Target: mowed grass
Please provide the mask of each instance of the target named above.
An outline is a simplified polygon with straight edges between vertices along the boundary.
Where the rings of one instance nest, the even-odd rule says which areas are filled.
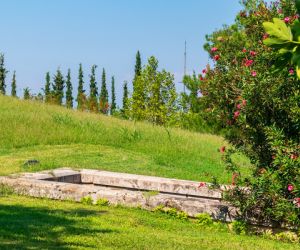
[[[57,106],[28,101],[24,101],[9,97],[0,96],[0,176],[22,171],[33,171],[63,167],[104,169],[115,171],[168,177],[201,181],[211,181],[212,176],[218,177],[219,181],[225,183],[230,182],[230,177],[225,168],[218,150],[221,146],[226,144],[222,137],[208,134],[195,133],[174,128],[164,128],[141,122],[128,121],[97,114],[76,111]],[[235,160],[241,167],[243,173],[248,174],[251,166],[245,157],[237,155]],[[30,159],[37,159],[41,164],[32,167],[24,166],[24,162]]]
[[[202,227],[194,221],[184,221],[173,218],[165,214],[155,213],[139,209],[118,207],[101,207],[69,202],[54,201],[43,199],[37,199],[12,195],[7,197],[0,197],[0,249],[152,249],[201,249],[244,250],[277,250],[295,250],[300,249],[299,244],[288,244],[253,236],[241,236],[231,233],[225,225],[212,228]]]

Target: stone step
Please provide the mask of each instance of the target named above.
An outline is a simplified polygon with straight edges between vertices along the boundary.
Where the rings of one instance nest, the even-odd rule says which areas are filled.
[[[153,191],[157,191],[163,193],[174,193],[188,196],[207,197],[214,199],[221,199],[222,195],[221,191],[217,190],[213,190],[209,188],[209,184],[202,185],[201,187],[199,182],[166,178],[157,177],[140,175],[133,174],[119,173],[106,171],[92,170],[81,170],[81,182],[86,183],[115,187],[119,187],[131,189]]]
[[[220,200],[196,197],[185,197],[181,195],[149,192],[116,188],[86,184],[81,184],[81,185],[69,183],[31,179],[25,177],[17,178],[0,177],[0,183],[8,185],[14,188],[15,191],[20,194],[36,197],[44,197],[52,199],[81,201],[80,200],[84,197],[90,196],[95,204],[100,199],[107,199],[111,204],[145,208],[146,209],[152,209],[159,206],[176,208],[180,211],[184,211],[190,216],[195,216],[200,213],[208,213],[215,219],[221,219],[229,222],[236,211],[231,206]]]

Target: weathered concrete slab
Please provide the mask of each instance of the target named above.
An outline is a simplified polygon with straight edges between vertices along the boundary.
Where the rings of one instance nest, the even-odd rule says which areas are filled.
[[[221,191],[217,190],[213,190],[208,187],[208,185],[200,187],[198,182],[157,177],[131,174],[111,172],[107,171],[89,170],[80,170],[82,183],[86,183],[92,184],[126,188],[140,190],[148,190],[157,191],[165,193],[173,193],[180,194],[188,196],[209,197],[210,198],[221,199],[222,195]]]
[[[100,199],[106,198],[112,204],[118,204],[135,207],[139,206],[146,209],[152,209],[161,205],[165,207],[172,207],[185,212],[190,216],[194,216],[200,213],[209,213],[216,219],[222,219],[228,221],[236,214],[236,210],[221,199],[222,195],[220,190],[212,190],[204,185],[199,186],[198,182],[139,175],[93,170],[85,170],[77,171],[65,168],[48,171],[44,171],[36,173],[26,173],[4,177],[0,177],[0,184],[10,185],[17,193],[37,197],[46,197],[52,199],[80,201],[83,197],[90,196],[95,203]]]
[[[146,209],[152,209],[160,205],[167,207],[172,207],[185,212],[190,216],[194,216],[200,213],[210,213],[215,219],[231,220],[228,216],[228,211],[233,208],[220,200],[206,198],[192,197],[185,197],[181,195],[171,194],[163,194],[159,193],[150,195],[146,192],[102,186],[83,184],[81,185],[61,182],[49,181],[25,178],[20,178],[0,177],[0,183],[11,186],[16,192],[23,195],[27,195],[35,197],[44,197],[52,199],[80,201],[83,197],[90,196],[96,204],[98,199],[107,199],[112,204],[118,204],[135,207],[139,206]]]

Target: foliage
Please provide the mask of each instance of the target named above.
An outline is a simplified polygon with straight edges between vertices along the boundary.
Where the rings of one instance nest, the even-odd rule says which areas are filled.
[[[166,214],[171,217],[174,218],[182,220],[188,220],[188,214],[183,211],[179,211],[175,208],[167,207],[162,206],[164,205],[160,205],[156,207],[151,211]]]
[[[98,112],[98,103],[97,99],[98,95],[98,91],[96,79],[95,71],[97,67],[96,65],[93,65],[91,69],[90,82],[90,89],[89,106],[89,110],[93,112]]]
[[[24,100],[28,100],[31,99],[30,89],[27,87],[25,89],[24,87],[23,94],[23,98]]]
[[[264,22],[263,25],[266,32],[269,36],[268,38],[264,40],[264,44],[271,47],[276,49],[279,53],[279,57],[277,59],[277,65],[276,69],[285,70],[287,65],[295,65],[297,75],[300,80],[300,27],[299,14],[291,17],[287,16],[282,20],[278,18],[274,18],[272,22]],[[296,6],[298,10],[298,13],[300,13],[300,0],[295,0]],[[293,69],[291,67],[290,71],[291,73]]]
[[[17,89],[16,82],[16,73],[14,70],[11,86],[11,96],[15,97],[17,96],[17,92],[16,87]]]
[[[82,203],[86,205],[92,205],[93,203],[93,198],[92,200],[91,196],[84,196],[86,197],[82,197],[80,201]]]
[[[115,79],[113,75],[111,82],[111,99],[110,114],[113,115],[114,115],[115,112],[117,107],[116,106],[116,101],[115,86]]]
[[[274,71],[277,67],[278,52],[264,45],[263,41],[268,37],[263,28],[263,23],[274,18],[296,17],[294,1],[281,1],[267,6],[263,1],[248,0],[243,2],[244,8],[237,17],[235,25],[227,26],[206,37],[208,42],[205,47],[214,63],[214,67],[210,69],[202,76],[201,91],[203,95],[202,101],[206,108],[206,116],[221,129],[226,128],[226,137],[237,149],[248,156],[255,167],[252,178],[243,178],[237,166],[231,162],[231,152],[222,152],[228,168],[233,174],[235,188],[229,190],[227,197],[232,203],[240,208],[241,218],[246,219],[256,218],[262,222],[298,227],[300,223],[299,207],[300,203],[300,194],[298,185],[300,176],[300,141],[300,83],[293,71],[290,70],[290,65],[285,65],[284,69]],[[239,186],[244,185],[249,187],[248,192]],[[283,24],[275,18],[277,25]]]
[[[73,89],[71,79],[71,72],[69,68],[68,71],[66,79],[66,107],[69,108],[73,108],[73,100],[72,91]]]
[[[78,79],[78,83],[77,100],[77,109],[80,110],[85,110],[87,108],[86,105],[86,101],[87,103],[84,87],[84,76],[81,62],[79,65]]]
[[[0,184],[0,197],[3,197],[8,196],[14,194],[14,191],[11,187],[4,184]]]
[[[122,104],[123,104],[121,112],[123,118],[127,118],[128,116],[128,97],[129,99],[128,92],[128,84],[125,80],[124,82],[123,87],[123,93]]]
[[[235,232],[237,234],[241,235],[245,235],[247,232],[247,226],[246,222],[237,220],[235,222],[234,220],[231,224],[231,227],[234,233]]]
[[[50,102],[51,98],[51,81],[50,74],[48,71],[46,74],[45,81],[46,79],[44,91],[45,98],[45,102],[48,103]]]
[[[109,205],[109,201],[105,198],[101,198],[96,201],[96,205],[101,206],[108,206]]]
[[[146,120],[154,124],[161,125],[174,123],[176,119],[177,101],[177,95],[174,82],[174,76],[164,70],[160,72],[158,70],[158,62],[156,58],[152,56],[148,59],[148,63],[142,70],[140,74],[135,81],[135,90],[132,97],[130,108],[130,118],[137,120]]]
[[[102,80],[100,96],[99,102],[100,112],[104,114],[107,114],[109,109],[108,94],[108,93],[106,85],[106,75],[105,70],[103,67],[102,76]]]
[[[53,93],[52,95],[55,101],[55,104],[62,105],[62,103],[64,95],[64,79],[60,69],[57,69],[56,75],[54,75],[53,83],[52,88],[53,89],[52,92]]]
[[[5,83],[6,75],[8,72],[5,67],[4,60],[5,60],[4,55],[5,54],[0,54],[0,94],[1,94],[5,95],[6,91],[6,85]]]
[[[210,215],[206,213],[204,213],[196,215],[196,220],[199,225],[204,226],[211,226],[213,223],[213,221]]]

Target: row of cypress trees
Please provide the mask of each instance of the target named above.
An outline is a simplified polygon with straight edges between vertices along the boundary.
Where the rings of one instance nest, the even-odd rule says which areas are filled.
[[[43,94],[40,93],[36,96],[31,95],[29,87],[23,90],[23,99],[35,99],[42,100],[45,102],[60,105],[64,105],[68,108],[74,108],[74,101],[77,101],[77,109],[82,110],[88,110],[92,112],[100,112],[104,114],[108,114],[108,112],[112,115],[117,111],[115,85],[115,79],[112,75],[111,84],[111,101],[109,104],[109,98],[106,81],[106,73],[103,67],[102,73],[101,88],[99,93],[96,78],[96,70],[97,66],[93,65],[91,68],[91,72],[89,76],[89,95],[87,95],[84,86],[84,74],[82,64],[79,64],[78,79],[78,86],[76,99],[73,96],[73,85],[71,79],[71,71],[69,68],[65,77],[64,76],[59,68],[57,70],[51,82],[51,77],[50,72],[46,72],[45,82],[43,90]],[[5,67],[5,59],[4,54],[0,54],[0,94],[6,95],[6,79],[8,71]],[[128,89],[128,84],[125,80],[123,88],[123,107],[120,111],[124,114],[128,106],[127,102],[129,94]],[[11,83],[11,96],[17,97],[17,90],[16,73],[14,70]],[[141,61],[139,55],[139,66],[141,69]]]
[[[96,78],[96,72],[97,66],[93,65],[91,68],[91,72],[89,76],[89,94],[87,95],[84,86],[84,75],[82,67],[82,64],[80,64],[78,74],[78,85],[76,101],[77,101],[77,109],[82,110],[88,110],[92,112],[100,112],[104,114],[107,114],[109,110],[112,115],[116,109],[115,81],[114,76],[112,77],[111,84],[111,102],[109,105],[108,92],[106,82],[106,75],[104,67],[102,73],[102,79],[101,88],[99,94]],[[71,80],[71,71],[69,68],[65,79],[59,68],[53,78],[53,82],[51,84],[51,79],[49,71],[46,74],[45,81],[44,94],[46,103],[52,103],[60,105],[63,105],[63,99],[65,96],[65,106],[68,108],[73,108],[74,99],[73,96],[73,86]],[[66,88],[65,95],[64,94],[64,88]]]

